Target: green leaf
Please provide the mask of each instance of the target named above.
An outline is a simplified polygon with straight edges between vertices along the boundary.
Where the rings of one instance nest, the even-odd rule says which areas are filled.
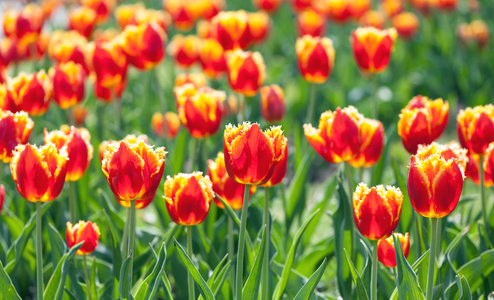
[[[48,234],[50,242],[53,265],[56,266],[60,260],[67,250],[66,242],[65,241],[60,235],[55,227],[50,223],[48,225]]]
[[[129,299],[133,299],[133,297],[131,293],[130,294],[131,286],[131,281],[132,279],[129,273],[130,273],[131,263],[132,263],[131,256],[129,256],[122,264],[120,272],[119,285],[120,300]]]
[[[397,272],[396,282],[398,289],[399,300],[406,299],[426,299],[420,287],[415,273],[412,268],[407,261],[403,254],[403,251],[399,240],[393,233],[393,237],[395,248],[395,253],[397,264]]]
[[[459,248],[458,247],[459,245],[463,240],[470,229],[470,226],[467,226],[466,228],[459,232],[456,236],[449,244],[446,250],[445,251],[445,256],[447,257],[448,261],[455,273],[457,272],[454,262],[456,258],[456,254],[457,254]]]
[[[174,237],[174,241],[176,248],[179,250],[177,251],[182,262],[184,264],[199,287],[199,291],[206,300],[214,300],[215,298],[213,293],[202,276],[200,274],[183,248]]]
[[[122,255],[120,249],[120,239],[116,232],[115,228],[112,221],[110,217],[105,209],[103,209],[103,211],[105,215],[110,232],[110,236],[112,245],[113,255],[113,274],[115,279],[118,279],[120,275],[120,270],[122,259]]]
[[[97,268],[96,257],[94,257],[91,270],[90,281],[90,287],[89,287],[91,290],[91,298],[94,297],[96,297],[97,299],[101,298],[98,296],[98,291],[96,283],[97,273]]]
[[[400,218],[401,232],[409,232],[413,217],[414,212],[412,208],[411,203],[408,196],[407,187],[407,183],[405,178],[401,172],[398,163],[393,159],[392,163],[395,176],[396,183],[402,192],[403,194],[403,199],[402,212]]]
[[[18,295],[16,290],[12,283],[11,279],[10,278],[6,272],[0,260],[0,299],[16,300],[17,299],[21,300],[21,297]]]
[[[309,216],[305,222],[301,225],[295,236],[291,247],[288,253],[287,259],[284,266],[280,280],[276,286],[273,299],[278,300],[281,298],[285,289],[294,261],[297,247],[300,241],[303,234],[307,227],[317,214],[319,214],[319,210],[316,210],[313,214]]]
[[[468,282],[465,278],[466,277],[462,276],[457,275],[456,278],[456,283],[458,286],[460,297],[459,299],[462,300],[471,300],[472,298],[472,296],[470,288]]]
[[[222,279],[221,276],[225,275],[224,274],[224,270],[229,268],[231,261],[227,260],[228,256],[228,252],[223,258],[217,265],[207,282],[208,285],[216,296],[217,292],[219,291],[218,284]],[[203,299],[202,295],[199,295],[199,300]],[[221,286],[223,282],[221,282],[220,286],[221,288]],[[226,262],[225,266],[222,265]]]
[[[372,175],[371,186],[375,186],[382,183],[382,178],[384,173],[384,169],[387,162],[387,157],[389,157],[388,153],[389,151],[390,145],[392,145],[394,140],[396,136],[396,131],[394,126],[392,126],[387,130],[386,135],[386,142],[382,153],[381,158],[377,163],[372,169]]]
[[[160,285],[162,277],[164,273],[166,258],[166,247],[164,243],[160,247],[158,258],[152,272],[141,284],[135,296],[136,300],[143,299],[141,300],[150,299],[156,299],[156,294]]]
[[[421,257],[417,259],[412,266],[413,271],[417,274],[418,279],[419,283],[419,286],[424,287],[426,287],[427,278],[428,274],[428,267],[427,263],[428,263],[429,254],[430,250],[427,250]],[[390,300],[394,300],[398,299],[398,290],[396,287],[391,297],[390,296]]]
[[[350,268],[351,273],[356,289],[357,294],[357,298],[361,300],[369,300],[368,295],[361,277],[355,268],[353,263],[346,250],[347,249],[342,249],[344,250],[347,262]]]
[[[319,267],[312,275],[299,291],[295,297],[294,300],[307,300],[315,290],[321,278],[324,273],[327,263],[327,259],[325,257],[324,259],[320,266]]]
[[[226,278],[230,271],[231,267],[231,260],[229,260],[221,270],[218,275],[216,279],[217,280],[214,280],[212,288],[214,295],[216,296],[220,290]]]
[[[243,299],[250,300],[256,300],[258,297],[258,293],[260,288],[261,274],[261,269],[264,259],[266,239],[266,226],[264,226],[263,231],[261,243],[252,269],[244,286],[242,291],[242,295]]]
[[[289,196],[287,205],[286,212],[287,219],[291,219],[296,209],[297,205],[300,201],[300,197],[302,196],[303,188],[306,181],[305,179],[310,168],[313,155],[314,151],[310,151],[305,154],[300,167],[296,171],[290,186],[288,193]]]

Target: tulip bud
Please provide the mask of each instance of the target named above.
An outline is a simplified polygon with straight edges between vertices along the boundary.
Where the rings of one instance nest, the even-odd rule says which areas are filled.
[[[187,68],[199,61],[199,50],[201,41],[198,37],[193,35],[185,36],[178,34],[173,37],[168,47],[168,51],[178,65],[183,68]]]
[[[258,89],[263,83],[265,75],[265,64],[262,55],[258,52],[251,52],[249,51],[245,52],[239,49],[235,50],[236,51],[227,52],[226,57],[228,72],[228,77],[230,85],[236,92],[252,97],[256,94]]]
[[[116,0],[81,0],[81,5],[92,9],[96,12],[97,18],[97,23],[99,24],[103,23],[107,21],[111,13],[116,5]]]
[[[326,20],[324,16],[317,12],[311,9],[307,9],[299,13],[296,18],[296,23],[299,37],[300,36],[308,35],[313,36],[324,36],[326,29]]]
[[[477,154],[484,154],[491,142],[494,142],[494,105],[490,104],[485,106],[477,106],[473,108],[468,107],[464,110],[460,110],[457,116],[457,129],[459,140],[462,146],[472,153]]]
[[[84,98],[85,88],[84,83],[86,76],[86,74],[82,66],[71,61],[65,63],[57,64],[55,68],[51,68],[49,72],[51,78],[53,82],[53,98],[58,105],[63,109],[69,108],[81,102]]]
[[[389,238],[379,240],[377,253],[379,261],[387,267],[392,268],[396,267],[397,263],[396,261],[394,239],[393,241],[393,236],[387,237]],[[394,233],[400,242],[405,258],[407,258],[409,254],[410,246],[410,241],[408,232],[404,236],[400,233]]]
[[[15,114],[9,111],[0,110],[0,160],[5,163],[9,163],[13,157],[15,148],[19,145],[27,143],[28,140],[34,125],[33,121],[28,116],[26,112],[16,112]]]
[[[360,145],[359,150],[356,156],[352,158],[348,161],[351,166],[356,167],[370,167],[374,165],[381,157],[384,146],[384,129],[382,123],[376,120],[368,119],[364,118],[361,122],[360,127]]]
[[[261,113],[264,119],[269,122],[273,122],[280,121],[283,119],[285,112],[285,108],[284,95],[283,91],[279,85],[271,85],[269,86],[265,86],[260,89],[260,95]]]
[[[325,82],[330,75],[334,66],[335,52],[332,40],[328,38],[311,37],[311,36],[306,35],[297,39],[296,46],[296,51],[299,68],[300,71],[305,80],[312,83],[317,83],[319,84]]]
[[[106,151],[110,145],[113,145],[118,146],[120,143],[120,141],[108,140],[110,141],[103,141],[99,146],[99,150],[98,148],[100,162],[102,162],[104,158]],[[122,141],[126,141],[131,144],[138,143],[142,142],[146,144],[149,144],[147,135],[138,135],[140,136],[132,135],[127,135]]]
[[[194,10],[193,4],[194,0],[164,0],[163,3],[164,10],[170,14],[173,24],[176,28],[182,31],[187,31],[191,29],[199,16]]]
[[[232,50],[239,48],[243,49],[247,48],[251,41],[251,37],[249,25],[249,16],[243,9],[238,11],[222,11],[212,19],[212,27],[213,35],[222,46],[225,51]]]
[[[74,30],[82,35],[87,38],[89,38],[96,24],[97,18],[96,12],[92,9],[84,6],[71,10],[69,13],[69,30]]]
[[[354,57],[360,69],[367,73],[378,73],[382,72],[386,69],[390,59],[391,52],[393,48],[397,33],[394,28],[383,30],[379,30],[372,27],[360,27],[352,32],[351,39]]]
[[[118,5],[115,10],[115,17],[118,24],[121,29],[125,29],[126,26],[131,24],[136,25],[132,23],[135,21],[135,16],[138,12],[146,10],[146,8],[144,4],[140,2],[136,2],[138,3],[132,4]]]
[[[66,239],[69,247],[70,248],[79,243],[84,242],[81,247],[76,253],[78,255],[84,255],[92,253],[96,248],[98,244],[100,236],[100,230],[96,223],[92,223],[91,221],[86,222],[84,221],[78,221],[80,222],[74,225],[67,221]]]
[[[281,4],[283,0],[253,0],[253,2],[254,6],[261,10],[265,11],[271,14],[272,13],[273,13],[278,9]]]
[[[175,83],[174,88],[182,86],[186,84],[192,84],[197,88],[205,87],[206,85],[206,79],[203,73],[183,73],[176,76]]]
[[[44,70],[42,70],[36,73],[30,74],[21,73],[16,77],[8,81],[6,86],[7,90],[7,102],[8,102],[15,107],[15,111],[25,111],[30,115],[41,115],[45,113],[49,106],[53,88],[51,80],[47,75]]]
[[[51,36],[49,41],[48,50],[48,54],[50,58],[60,63],[71,61],[79,64],[83,67],[86,74],[89,74],[89,68],[86,62],[86,54],[87,42],[86,38],[75,31],[55,31]]]
[[[381,6],[388,16],[388,17],[392,17],[402,12],[404,8],[403,0],[381,0]]]
[[[363,27],[371,27],[382,30],[384,27],[386,22],[386,18],[384,14],[382,12],[373,10],[368,10],[370,11],[365,12],[359,20],[359,25]]]
[[[72,108],[72,113],[75,126],[79,126],[83,125],[84,122],[88,113],[88,112],[87,108],[83,105],[77,105]]]
[[[204,72],[207,76],[212,78],[216,78],[222,75],[226,70],[226,64],[225,55],[221,44],[212,38],[208,38],[201,41],[199,52],[200,63],[201,63]]]
[[[358,20],[368,11],[372,8],[372,4],[371,0],[353,0],[349,2],[349,7],[351,16],[356,20]]]
[[[271,21],[269,15],[263,11],[253,13],[249,13],[248,21],[251,39],[252,43],[259,43],[264,41],[268,36],[271,29]]]
[[[411,39],[416,33],[419,27],[419,21],[415,14],[408,12],[403,12],[393,17],[392,22],[393,26],[397,31],[399,36],[405,39]]]

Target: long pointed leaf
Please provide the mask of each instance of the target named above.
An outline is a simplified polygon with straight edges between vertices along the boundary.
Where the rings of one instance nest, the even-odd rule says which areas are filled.
[[[408,263],[406,259],[403,254],[401,244],[397,237],[393,233],[393,237],[395,248],[395,254],[397,263],[397,267],[398,273],[396,278],[396,282],[398,290],[399,299],[425,299],[424,293],[422,291],[418,283],[417,277],[412,268]]]
[[[352,277],[356,288],[358,300],[368,300],[369,298],[362,279],[357,271],[346,250],[345,248],[344,251],[348,265],[349,265]]]
[[[16,289],[13,285],[11,280],[7,273],[6,273],[2,263],[0,262],[0,294],[3,299],[21,300],[21,298],[17,293]]]
[[[255,300],[258,298],[258,294],[260,286],[261,276],[261,269],[264,259],[265,248],[266,240],[266,227],[264,227],[262,237],[261,243],[256,257],[254,265],[244,286],[242,292],[243,299],[250,300]]]
[[[164,272],[166,260],[166,247],[163,243],[160,248],[158,258],[152,272],[141,284],[134,298],[137,300],[155,299],[159,287],[161,282],[160,282]]]
[[[317,270],[313,273],[309,279],[299,291],[295,297],[294,300],[307,300],[315,290],[325,270],[327,263],[327,258],[324,258],[323,262],[321,264]]]

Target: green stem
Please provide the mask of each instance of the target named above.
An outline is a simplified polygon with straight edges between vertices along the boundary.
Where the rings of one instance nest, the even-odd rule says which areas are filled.
[[[165,95],[162,89],[159,81],[158,66],[158,65],[152,69],[154,81],[155,89],[155,91],[158,96],[162,113],[165,113],[167,110],[167,104],[166,100]]]
[[[346,178],[347,178],[348,189],[349,197],[348,197],[350,204],[350,206],[353,210],[353,194],[354,190],[353,183],[352,175],[349,163],[345,161],[344,165]],[[356,240],[356,232],[353,228],[352,231],[352,244],[351,255],[352,261],[355,261],[356,257],[356,252],[355,248]]]
[[[482,206],[482,215],[485,229],[486,233],[489,233],[489,224],[487,216],[487,206],[485,194],[485,177],[484,162],[484,158],[482,154],[480,156],[480,171],[479,169],[480,177],[480,191]]]
[[[131,200],[131,206],[129,210],[130,215],[129,232],[129,238],[127,256],[131,256],[130,266],[130,270],[129,274],[131,278],[129,288],[129,290],[132,286],[133,269],[134,251],[135,247],[134,243],[135,241],[136,221],[136,217],[135,200]]]
[[[87,296],[88,300],[90,300],[92,299],[91,294],[90,279],[87,264],[87,256],[85,253],[83,256],[83,262],[85,274],[86,287],[87,291]]]
[[[77,221],[76,222],[75,204],[75,193],[74,182],[70,181],[69,184],[69,205],[71,220],[74,225]]]
[[[190,172],[195,172],[193,171],[197,170],[198,166],[199,153],[201,145],[201,140],[193,137],[191,137],[192,139],[191,159],[191,168]]]
[[[187,229],[187,253],[190,259],[192,260],[193,251],[192,236],[192,226],[188,226]],[[189,300],[195,300],[195,292],[194,281],[189,271],[188,273],[188,278],[187,276],[188,282],[188,286]]]
[[[234,249],[234,227],[233,220],[230,216],[228,219],[228,251],[230,259],[231,260],[233,260],[235,254]],[[232,295],[234,294],[234,289],[235,275],[234,270],[235,269],[231,268],[230,273],[230,283]]]
[[[310,92],[309,101],[306,118],[306,123],[312,123],[314,115],[315,103],[316,88],[316,84],[312,83],[311,85],[310,83]]]
[[[118,131],[122,130],[121,129],[121,120],[122,116],[121,115],[122,105],[121,101],[123,101],[119,98],[116,98],[113,100],[114,104],[114,111],[115,129]]]
[[[431,300],[433,295],[434,278],[435,268],[435,263],[437,247],[437,223],[438,219],[434,218],[431,218],[431,238],[430,245],[429,262],[427,282],[426,299],[427,300]]]
[[[377,88],[378,84],[377,75],[373,75],[372,78],[372,93],[371,98],[372,96],[373,114],[373,118],[377,120],[378,118],[378,105],[379,105],[377,97]]]
[[[264,188],[265,193],[264,206],[264,212],[263,223],[266,227],[265,228],[266,242],[265,249],[264,260],[262,268],[262,276],[263,280],[262,289],[263,294],[261,299],[265,300],[269,299],[269,243],[270,239],[269,210],[269,188]]]
[[[245,104],[245,95],[239,93],[238,95],[239,103],[239,112],[238,119],[240,124],[246,121]]]
[[[244,190],[243,203],[241,217],[241,221],[239,235],[238,247],[237,260],[236,282],[235,293],[236,295],[235,300],[242,300],[243,275],[244,255],[245,239],[246,231],[247,215],[249,194],[250,190],[250,185],[246,184]]]
[[[374,240],[372,241],[373,247],[373,257],[372,261],[371,280],[371,284],[370,288],[371,294],[371,300],[377,300],[377,282],[378,262],[377,254],[378,250],[378,240]]]
[[[124,257],[128,255],[127,250],[128,252],[128,239],[129,227],[128,225],[124,227],[124,230],[122,238],[122,243],[123,241],[121,252],[122,250],[122,257]],[[127,214],[126,223],[124,224],[130,224],[131,215],[129,210]]]
[[[37,215],[36,226],[37,239],[36,240],[36,267],[37,285],[36,292],[37,296],[36,300],[42,300],[44,291],[43,276],[43,268],[42,245],[42,202],[38,201],[36,204]]]

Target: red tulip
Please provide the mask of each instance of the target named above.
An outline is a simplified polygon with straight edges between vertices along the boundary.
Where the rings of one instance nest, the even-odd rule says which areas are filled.
[[[3,185],[0,185],[0,214],[1,214],[4,202],[5,196],[5,189]]]
[[[398,35],[402,38],[407,39],[411,39],[415,35],[418,30],[419,26],[419,21],[416,15],[410,12],[403,12],[393,17],[392,21],[393,27],[397,29]]]
[[[279,7],[283,1],[284,0],[253,0],[253,3],[258,9],[263,10],[269,13],[272,13],[276,11]]]
[[[27,143],[28,140],[34,125],[33,121],[28,116],[26,112],[21,112],[13,113],[9,111],[0,110],[0,159],[5,163],[9,163],[14,155],[14,150],[18,145]]]
[[[104,159],[106,151],[110,145],[118,146],[120,143],[120,141],[110,140],[108,141],[103,141],[99,146],[98,150],[100,162],[102,162]],[[134,144],[142,142],[146,144],[149,144],[147,135],[138,135],[140,136],[132,135],[128,135],[124,137],[123,141],[126,141],[131,144]]]
[[[271,21],[270,17],[266,12],[262,11],[257,11],[259,12],[249,13],[248,21],[251,39],[252,43],[258,43],[262,42],[266,39],[269,34],[271,30]]]
[[[75,63],[79,64],[83,67],[86,74],[89,74],[89,68],[86,62],[86,55],[87,41],[85,37],[75,31],[56,31],[51,35],[48,47],[48,53],[49,57],[58,62],[61,63],[72,61]]]
[[[494,105],[490,104],[485,106],[477,106],[473,108],[469,107],[463,110],[460,110],[457,116],[457,128],[459,140],[462,146],[472,153],[477,154],[484,154],[490,143],[494,141]]]
[[[6,89],[7,87],[6,103],[3,104],[5,109],[12,110],[13,112],[20,111],[25,111],[31,115],[40,115],[45,113],[49,106],[53,87],[51,81],[43,69],[37,73],[29,74],[22,73],[7,82]]]
[[[107,21],[113,9],[116,5],[116,0],[81,0],[81,4],[92,9],[96,12],[97,18],[97,23],[103,23]]]
[[[96,26],[97,16],[96,12],[92,9],[88,7],[83,6],[72,10],[69,13],[69,30],[74,30],[82,35],[87,38],[89,38],[95,26]]]
[[[376,120],[368,119],[364,118],[361,122],[360,127],[360,145],[359,150],[356,156],[352,158],[347,162],[354,167],[370,167],[374,165],[381,157],[384,146],[384,129],[382,123]]]
[[[155,114],[153,114],[151,122],[154,133],[158,136],[163,138],[164,137],[171,140],[175,138],[180,128],[180,118],[176,113],[172,112],[167,112],[163,115],[157,111]]]
[[[352,34],[351,39],[354,57],[360,69],[365,72],[370,73],[379,73],[385,70],[388,66],[393,48],[397,33],[394,28],[383,30],[379,30],[372,27],[358,27]]]
[[[227,52],[226,56],[228,71],[228,78],[231,88],[237,92],[251,97],[254,96],[259,88],[263,83],[265,75],[265,65],[262,56],[259,52],[251,52],[249,51],[245,52],[239,49],[235,50],[236,51]]]
[[[396,261],[394,239],[393,241],[393,236],[387,237],[389,238],[379,240],[377,253],[379,261],[387,267],[392,268],[396,267],[397,263]],[[404,236],[400,233],[395,233],[396,237],[400,242],[405,258],[407,258],[409,254],[410,246],[409,234],[407,232]]]
[[[183,36],[179,34],[173,37],[168,47],[168,50],[170,54],[174,59],[178,66],[184,68],[188,68],[195,63],[199,61],[199,51],[201,42],[199,38],[195,35]]]
[[[298,39],[295,46],[299,69],[305,80],[312,83],[317,83],[319,84],[325,82],[330,75],[334,66],[335,54],[335,49],[334,51],[332,40],[328,38],[322,38],[306,35]]]
[[[249,17],[246,11],[240,10],[238,11],[222,11],[212,19],[212,27],[213,37],[215,37],[222,46],[225,51],[232,50],[239,48],[243,49],[247,48],[251,41],[251,37],[249,25]]]
[[[79,103],[84,99],[85,89],[85,82],[86,74],[82,66],[71,61],[58,64],[50,70],[49,74],[53,82],[53,98],[58,105],[63,109],[69,108]]]
[[[326,31],[326,20],[324,16],[317,12],[311,9],[307,9],[299,13],[296,18],[296,22],[297,26],[298,34],[300,36],[308,35],[313,36],[324,36]]]
[[[271,122],[281,121],[284,117],[285,111],[284,92],[279,85],[271,85],[260,88],[260,97],[261,113],[263,117],[266,121]]]
[[[191,29],[198,18],[200,16],[197,10],[198,9],[197,4],[193,5],[198,1],[192,0],[164,0],[163,3],[164,10],[170,14],[174,25],[178,29],[182,31],[187,31]]]
[[[226,70],[226,63],[225,54],[223,48],[220,43],[216,40],[212,38],[208,38],[201,41],[199,52],[199,59],[202,66],[204,72],[207,76],[212,78],[216,78],[222,75]]]
[[[373,10],[369,10],[363,14],[359,19],[359,25],[363,27],[373,27],[380,30],[384,29],[386,21],[386,17],[382,12]]]
[[[100,232],[99,228],[96,223],[92,223],[91,221],[86,222],[84,221],[78,221],[80,222],[74,225],[67,221],[66,239],[69,247],[70,248],[79,243],[84,242],[80,249],[75,253],[78,255],[84,255],[92,253],[96,248],[98,244],[100,236]]]

